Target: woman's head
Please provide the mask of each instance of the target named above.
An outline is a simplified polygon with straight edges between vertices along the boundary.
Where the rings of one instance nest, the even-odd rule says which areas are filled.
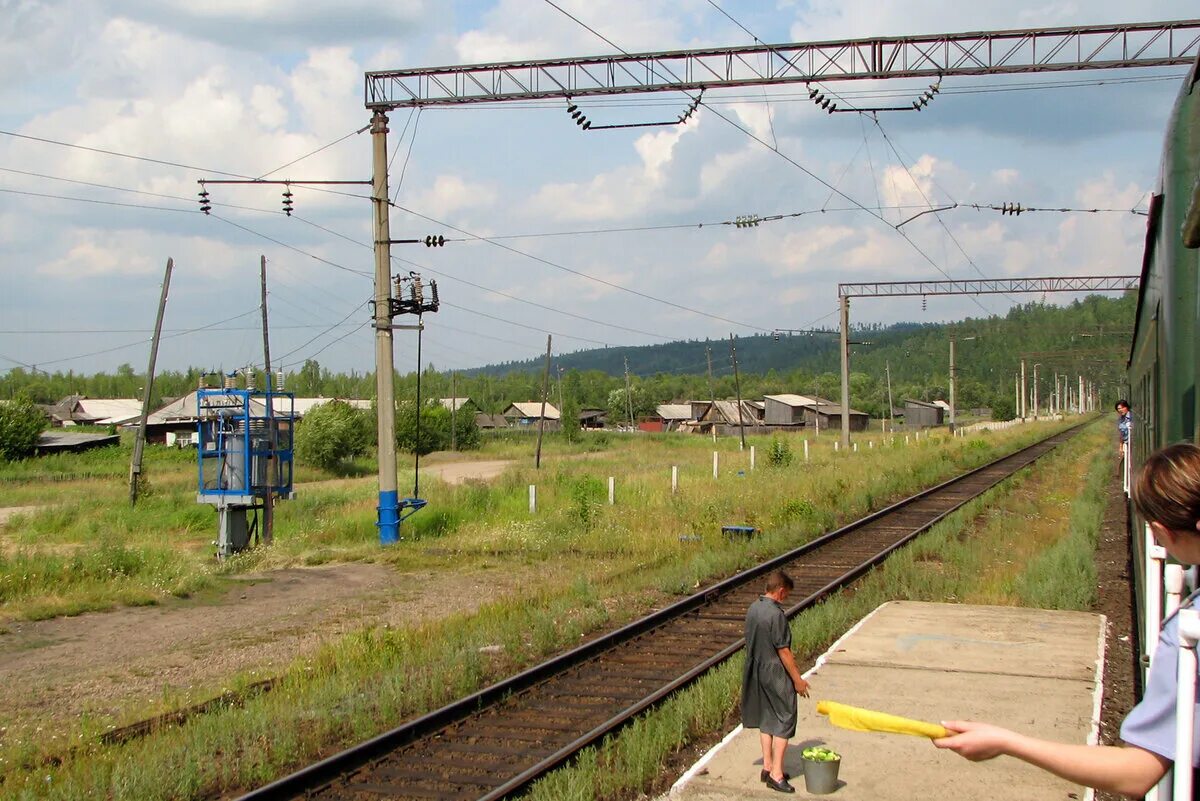
[[[1146,521],[1157,524],[1174,532],[1188,532],[1196,535],[1200,512],[1200,446],[1190,443],[1180,443],[1160,449],[1148,458],[1132,487],[1132,497],[1137,510]]]

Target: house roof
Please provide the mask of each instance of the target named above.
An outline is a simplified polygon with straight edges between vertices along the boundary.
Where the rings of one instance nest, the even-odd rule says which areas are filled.
[[[842,412],[842,405],[828,405],[822,404],[819,408],[819,413],[828,416],[840,416]],[[870,416],[864,412],[850,408],[849,415]]]
[[[512,416],[535,419],[539,418],[542,415],[540,402],[513,402],[506,410],[503,416],[508,417]],[[545,419],[550,420],[558,420],[561,416],[559,410],[549,403],[545,404]]]
[[[451,411],[457,411],[467,404],[475,405],[473,401],[468,397],[443,398],[439,399],[440,405],[445,408]]]
[[[905,399],[904,404],[909,405],[927,408],[944,408],[938,404],[912,399]]]
[[[728,401],[718,400],[713,403],[716,412],[728,425],[739,425],[738,405],[736,401]],[[747,402],[743,401],[741,411],[741,424],[753,426],[759,424],[757,416]]]
[[[69,419],[79,422],[93,423],[97,425],[108,425],[125,423],[140,416],[142,409],[142,402],[137,399],[93,399],[80,396],[69,396],[58,404],[69,414]]]
[[[165,405],[148,416],[149,425],[195,421],[197,417],[197,390],[192,392]],[[314,408],[336,399],[332,398],[294,398],[294,408],[287,397],[273,397],[272,402],[273,410],[278,415],[284,415],[291,409],[296,418],[301,418]],[[370,410],[371,401],[358,399],[338,399],[358,410]],[[265,408],[261,402],[252,401],[252,414],[261,415],[265,412]]]
[[[793,407],[800,407],[813,405],[819,400],[812,397],[793,394],[777,394],[773,395],[765,395],[764,399],[775,401]]]
[[[932,403],[938,406],[944,410],[949,411],[950,407],[946,401],[942,400],[936,400]]]
[[[502,415],[494,415],[483,412],[476,412],[474,420],[477,426],[481,428],[508,428],[508,420]]]
[[[669,420],[688,420],[692,419],[691,403],[687,404],[661,404],[656,407],[656,412],[664,421]]]

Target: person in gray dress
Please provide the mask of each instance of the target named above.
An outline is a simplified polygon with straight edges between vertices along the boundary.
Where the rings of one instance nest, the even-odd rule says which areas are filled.
[[[809,685],[801,676],[791,650],[791,632],[782,604],[794,586],[791,578],[779,569],[767,575],[766,591],[747,611],[745,626],[746,654],[742,693],[742,723],[745,728],[759,728],[764,765],[759,778],[772,789],[786,794],[795,792],[783,770],[785,753],[789,739],[795,734],[797,722],[797,695],[808,696]]]

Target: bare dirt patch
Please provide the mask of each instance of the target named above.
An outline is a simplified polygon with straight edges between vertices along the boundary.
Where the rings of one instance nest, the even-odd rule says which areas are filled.
[[[456,485],[472,480],[485,481],[494,478],[502,473],[515,462],[510,460],[484,460],[468,462],[453,462],[422,467],[422,472],[428,475],[436,476],[447,484]]]
[[[17,506],[13,507],[0,507],[0,527],[7,523],[9,519],[18,515],[29,514],[37,511],[43,507],[38,506]]]
[[[54,722],[89,713],[123,722],[220,692],[222,682],[235,673],[253,671],[264,677],[277,673],[295,658],[312,652],[327,639],[370,625],[408,626],[470,610],[516,591],[533,578],[520,570],[426,571],[401,573],[380,564],[346,564],[313,568],[288,569],[241,577],[215,601],[189,601],[148,608],[130,608],[45,621],[8,623],[0,636],[0,705],[6,725]]]

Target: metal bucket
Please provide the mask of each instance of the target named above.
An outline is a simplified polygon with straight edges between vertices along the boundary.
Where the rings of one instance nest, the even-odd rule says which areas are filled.
[[[807,759],[803,759],[806,791],[811,794],[828,794],[834,792],[838,787],[838,776],[840,765],[840,759],[831,761],[819,761]]]

